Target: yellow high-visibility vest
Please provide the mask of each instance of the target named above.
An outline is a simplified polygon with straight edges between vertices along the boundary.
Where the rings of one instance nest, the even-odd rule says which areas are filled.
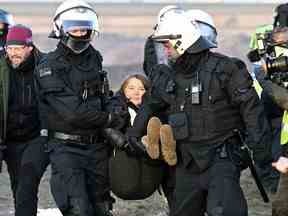
[[[281,129],[281,137],[280,139],[281,145],[284,145],[288,143],[288,112],[285,110],[283,115]]]

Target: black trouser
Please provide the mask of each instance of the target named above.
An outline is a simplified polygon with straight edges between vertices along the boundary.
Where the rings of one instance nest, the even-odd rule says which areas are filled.
[[[183,166],[183,163],[179,163],[176,168],[176,177],[175,200],[172,213],[169,215],[176,216],[187,216],[191,215],[196,216],[203,216],[205,211],[210,216],[248,216],[247,204],[240,186],[240,169],[233,164],[228,158],[221,159],[217,155],[211,167],[201,173],[195,173]]]
[[[109,182],[108,157],[108,148],[103,143],[91,144],[85,144],[79,145],[75,143],[67,141],[52,139],[48,144],[49,146],[52,174],[50,182],[51,184],[51,191],[58,207],[64,216],[72,215],[75,216],[97,216],[108,215],[109,208],[111,200]]]
[[[38,137],[34,139],[26,142],[7,142],[7,148],[4,153],[4,157],[7,164],[9,176],[10,176],[11,188],[13,193],[15,208],[15,216],[37,216],[38,189],[42,175],[43,175],[49,163],[48,155],[45,151],[44,145],[46,141],[43,137]]]
[[[175,185],[175,177],[176,167],[174,166],[172,167],[166,164],[164,164],[163,177],[163,179],[161,183],[162,188],[165,196],[168,203],[169,210],[170,209],[172,208],[173,200]]]

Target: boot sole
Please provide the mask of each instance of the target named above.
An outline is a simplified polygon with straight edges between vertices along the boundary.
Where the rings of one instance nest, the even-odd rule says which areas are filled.
[[[160,152],[159,148],[160,134],[160,128],[162,124],[158,117],[151,117],[149,121],[147,127],[147,135],[148,141],[147,152],[149,156],[153,159],[155,159],[159,158]]]
[[[176,144],[176,142],[174,138],[172,129],[170,125],[169,125],[166,124],[161,126],[160,131],[161,150],[162,155],[164,160],[168,165],[173,166],[177,164]]]

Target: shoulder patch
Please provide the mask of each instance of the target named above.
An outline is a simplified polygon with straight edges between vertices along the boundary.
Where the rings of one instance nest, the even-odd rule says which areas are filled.
[[[39,76],[40,78],[45,76],[49,76],[52,75],[52,71],[50,67],[43,67],[45,68],[40,68],[39,71]]]

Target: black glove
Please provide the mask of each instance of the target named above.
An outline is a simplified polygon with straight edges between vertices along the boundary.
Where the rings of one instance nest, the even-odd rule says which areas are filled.
[[[137,156],[141,157],[147,155],[145,146],[144,146],[142,142],[135,137],[128,137],[128,146],[126,147],[126,151],[128,155],[133,156]]]
[[[125,150],[129,155],[134,156],[141,156],[145,155],[146,151],[146,149],[144,145],[135,137],[129,137],[118,131],[112,128],[107,128],[103,130],[103,132],[104,136],[112,146],[112,147],[117,148],[123,150]]]
[[[117,130],[112,128],[107,128],[103,130],[104,137],[105,137],[111,146],[119,149],[123,150],[128,146],[128,142],[127,138],[124,134]]]
[[[126,118],[122,118],[124,117],[120,115],[115,113],[109,113],[108,121],[105,128],[112,128],[120,130],[121,129],[126,125],[126,120],[127,122]]]

